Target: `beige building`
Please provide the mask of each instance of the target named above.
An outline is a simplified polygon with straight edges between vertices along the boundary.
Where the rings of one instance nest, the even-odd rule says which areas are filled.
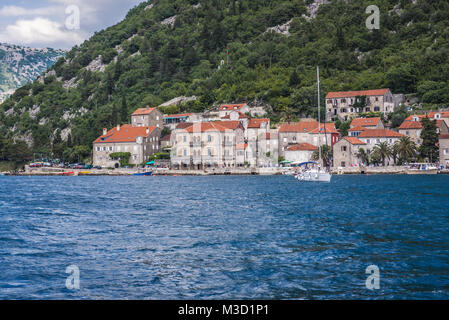
[[[160,133],[161,133],[160,128],[154,127],[134,127],[128,124],[121,126],[119,125],[111,130],[103,129],[103,135],[93,142],[93,166],[110,167],[118,168],[120,164],[118,160],[111,159],[110,154],[115,153],[130,153],[129,163],[135,165],[139,165],[144,162],[147,161],[150,156],[160,151],[159,143]]]
[[[352,117],[356,116],[360,113],[375,112],[379,112],[386,114],[394,111],[395,104],[393,96],[389,89],[378,89],[376,90],[355,91],[339,92],[329,92],[326,97],[326,117],[327,121],[335,121],[337,118],[343,121],[347,121]],[[361,102],[360,97],[366,97],[366,105],[363,110],[357,107],[357,103]]]
[[[366,129],[385,129],[384,125],[380,117],[374,117],[370,118],[354,118],[351,123],[350,128],[353,128],[362,127]]]
[[[399,133],[409,137],[419,146],[422,142],[421,135],[423,128],[421,121],[427,115],[412,115],[403,122],[399,128]],[[427,116],[432,120],[436,120],[437,132],[440,134],[444,134],[449,133],[449,129],[447,124],[443,117],[442,118],[442,113],[429,113]]]
[[[449,170],[449,134],[441,134],[439,138],[440,161],[440,163],[441,167],[442,166],[447,170]]]
[[[357,138],[366,144],[366,150],[369,154],[377,144],[385,142],[391,146],[395,144],[402,137],[404,137],[404,135],[392,130],[384,129],[367,129],[360,133],[359,137]],[[393,165],[393,159],[389,158],[390,159],[386,159],[386,165]]]
[[[163,116],[161,112],[156,108],[151,108],[147,107],[138,109],[132,114],[131,119],[131,125],[134,127],[150,127],[163,128]]]
[[[334,167],[359,167],[365,165],[362,161],[358,156],[360,148],[367,150],[366,149],[367,144],[355,137],[344,137],[333,146],[333,163]]]
[[[245,156],[245,161],[250,164],[251,167],[271,167],[276,165],[278,161],[279,152],[278,139],[278,131],[270,129],[271,123],[269,118],[263,118],[259,119],[249,119],[247,129],[245,132],[245,137],[248,145]]]
[[[296,164],[301,163],[312,161],[313,155],[314,152],[318,150],[318,147],[307,143],[301,143],[291,146],[289,146],[285,151],[285,160],[289,161]]]
[[[279,154],[285,157],[285,150],[291,146],[303,143],[307,143],[315,146],[322,145],[327,145],[331,147],[339,140],[340,134],[336,129],[334,123],[321,124],[319,131],[318,128],[318,122],[312,118],[294,123],[285,123],[280,126],[279,131]],[[322,140],[318,140],[320,136]]]
[[[245,143],[244,138],[244,129],[242,124],[238,121],[223,121],[219,122],[203,122],[182,126],[178,126],[172,133],[171,138],[173,145],[171,160],[172,167],[179,169],[201,169],[211,167],[235,167],[244,165],[244,147]]]

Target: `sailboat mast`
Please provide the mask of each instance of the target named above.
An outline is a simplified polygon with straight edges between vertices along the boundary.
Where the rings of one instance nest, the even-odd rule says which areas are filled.
[[[320,109],[320,83],[319,70],[319,66],[317,66],[317,78],[318,96],[318,136],[319,144],[318,142],[319,152],[319,161],[320,163],[322,159],[321,144],[321,134],[320,136],[321,130]]]

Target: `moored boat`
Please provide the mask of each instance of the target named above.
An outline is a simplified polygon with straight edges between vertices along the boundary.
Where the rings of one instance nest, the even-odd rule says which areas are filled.
[[[438,174],[439,170],[434,164],[424,163],[411,163],[406,169],[406,173],[410,175],[429,175]]]

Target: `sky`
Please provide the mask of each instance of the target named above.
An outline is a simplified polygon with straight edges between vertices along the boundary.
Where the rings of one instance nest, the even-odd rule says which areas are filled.
[[[144,0],[0,0],[0,42],[39,48],[69,49],[75,45],[80,44],[94,33],[119,22],[124,18],[129,10]]]

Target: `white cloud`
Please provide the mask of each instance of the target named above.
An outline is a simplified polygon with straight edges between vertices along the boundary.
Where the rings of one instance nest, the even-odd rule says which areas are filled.
[[[19,20],[14,23],[16,24],[8,25],[3,32],[0,32],[0,41],[4,42],[27,45],[39,44],[44,43],[49,45],[56,44],[64,44],[68,45],[79,44],[85,39],[85,35],[82,35],[78,29],[76,32],[67,30],[62,24],[52,21],[48,19],[39,17],[32,20]]]
[[[6,17],[29,16],[43,16],[60,14],[64,14],[64,8],[59,6],[52,6],[33,9],[27,9],[22,7],[16,6],[5,6],[0,9],[0,17]]]

